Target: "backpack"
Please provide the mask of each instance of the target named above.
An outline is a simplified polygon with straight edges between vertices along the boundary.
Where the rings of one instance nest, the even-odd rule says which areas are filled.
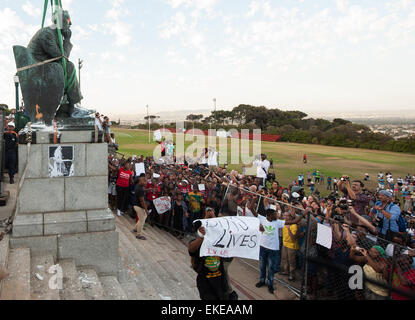
[[[398,218],[397,223],[399,230],[399,232],[406,232],[407,228],[407,222],[404,217],[403,217],[401,213]]]

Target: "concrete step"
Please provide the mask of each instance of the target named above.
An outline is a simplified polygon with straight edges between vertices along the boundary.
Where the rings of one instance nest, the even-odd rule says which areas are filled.
[[[160,268],[155,262],[152,257],[154,254],[154,252],[145,252],[142,247],[140,247],[142,241],[137,240],[133,234],[124,226],[120,223],[116,222],[117,226],[117,230],[120,235],[120,240],[122,237],[124,244],[121,245],[126,245],[125,242],[129,242],[132,247],[132,249],[129,254],[131,254],[135,261],[138,266],[138,271],[145,275],[145,278],[149,279],[151,285],[156,291],[160,298],[164,297],[168,297],[172,298],[171,292],[168,288],[168,284],[161,279],[159,275],[161,273]]]
[[[189,255],[185,246],[172,236],[173,240],[166,236],[167,232],[156,227],[147,226],[144,236],[149,237],[149,240],[156,244],[161,246],[163,250],[169,253],[174,253],[177,261],[182,261],[182,259],[177,259],[178,255],[182,257],[185,261],[190,261]],[[132,223],[132,219],[123,217],[119,220],[128,228],[132,230],[134,228],[134,224]]]
[[[185,281],[186,276],[182,271],[183,266],[179,263],[182,257],[177,257],[171,258],[168,253],[172,249],[163,247],[165,245],[165,241],[159,242],[160,235],[155,232],[149,230],[148,235],[148,240],[144,241],[137,240],[130,229],[129,222],[125,220],[121,217],[120,221],[124,220],[120,227],[121,232],[124,232],[141,256],[145,258],[146,263],[144,266],[145,269],[148,264],[153,267],[151,271],[157,275],[152,277],[154,284],[164,286],[168,295],[161,293],[164,297],[169,297],[174,300],[181,300],[198,299],[198,295],[195,297],[195,291],[191,286],[195,287],[196,281],[191,285],[188,284],[192,282],[191,280]],[[189,273],[194,271],[190,269]]]
[[[80,280],[85,294],[86,300],[105,300],[105,293],[104,289],[96,272],[95,269],[86,267],[79,267],[78,270],[79,280]]]
[[[191,267],[190,256],[187,254],[185,255],[182,253],[180,248],[171,249],[166,247],[166,241],[161,239],[163,231],[162,230],[158,231],[153,229],[148,233],[154,233],[154,237],[161,240],[157,240],[157,244],[158,244],[161,251],[171,260],[168,261],[173,261],[179,266],[179,270],[184,274],[185,279],[182,279],[186,282],[191,286],[195,285],[196,274]]]
[[[118,280],[115,276],[102,276],[99,278],[105,293],[105,299],[108,300],[127,300],[128,298]]]
[[[0,242],[0,266],[5,270],[7,270],[8,265],[9,249],[9,235],[5,235],[3,239]],[[4,281],[5,280],[0,281],[0,296],[2,291]]]
[[[60,292],[60,296],[62,300],[84,300],[86,299],[85,295],[79,276],[74,260],[70,259],[65,260],[60,260],[59,263],[62,269],[63,273],[63,288]]]
[[[158,249],[161,253],[163,251],[162,260],[157,261],[170,275],[174,280],[175,278],[177,282],[182,283],[188,288],[189,293],[185,300],[189,299],[192,300],[199,300],[199,295],[198,290],[196,286],[196,279],[197,275],[194,271],[191,266],[190,257],[187,252],[187,248],[184,247],[186,254],[183,254],[182,248],[184,245],[180,243],[174,249],[166,248],[166,243],[168,240],[165,241],[162,239],[164,236],[165,231],[155,228],[149,229],[149,233],[154,234],[155,238],[161,239],[156,242],[159,244]]]
[[[21,248],[19,249],[14,249],[10,250],[8,261],[8,267],[9,275],[5,280],[4,278],[3,289],[1,295],[0,300],[31,300],[30,277],[30,263],[31,259],[30,254],[30,249],[26,248]]]
[[[127,296],[127,299],[130,300],[146,300],[146,298],[139,290],[136,283],[133,281],[127,281],[129,282],[120,283],[120,284]]]
[[[59,273],[49,273],[49,269],[55,264],[54,259],[52,255],[41,255],[39,256],[32,257],[31,262],[31,294],[32,300],[60,300],[59,289]],[[52,278],[52,288],[49,283]]]
[[[151,241],[144,241],[144,245],[140,243],[145,251],[154,253],[156,254],[152,254],[155,264],[161,267],[159,276],[165,281],[169,282],[174,290],[176,290],[177,295],[176,299],[185,300],[194,299],[193,292],[191,291],[191,287],[196,285],[196,281],[188,278],[185,272],[191,272],[188,270],[183,270],[182,264],[180,263],[182,259],[180,256],[172,257],[169,254],[169,249],[166,250],[161,248],[159,245],[155,245]]]
[[[119,230],[119,237],[120,241],[119,250],[123,270],[126,275],[122,276],[119,276],[121,284],[129,282],[132,280],[135,283],[140,294],[143,298],[143,300],[160,300],[161,298],[158,293],[156,289],[153,287],[151,282],[143,271],[140,264],[143,262],[138,263],[137,258],[138,254],[134,247],[128,240],[124,234]]]

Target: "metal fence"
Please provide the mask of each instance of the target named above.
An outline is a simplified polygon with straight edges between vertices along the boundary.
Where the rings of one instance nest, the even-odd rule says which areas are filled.
[[[361,224],[355,228],[345,223],[341,217],[337,216],[333,219],[307,210],[299,203],[295,204],[289,201],[288,196],[281,202],[275,196],[264,191],[257,191],[229,184],[224,193],[220,212],[224,214],[248,216],[255,216],[254,212],[258,214],[265,215],[266,208],[271,208],[297,222],[293,230],[297,230],[295,251],[287,250],[286,240],[280,231],[280,248],[281,262],[276,280],[306,300],[398,300],[415,298],[415,262],[411,249],[370,233],[367,226]],[[322,245],[318,235],[323,225],[331,234],[331,245]],[[285,251],[291,251],[288,256]]]

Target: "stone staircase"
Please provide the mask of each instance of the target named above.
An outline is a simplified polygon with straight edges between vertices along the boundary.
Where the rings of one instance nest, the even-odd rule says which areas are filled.
[[[124,216],[116,218],[116,229],[119,234],[119,249],[120,261],[118,277],[98,274],[95,269],[87,266],[77,266],[73,259],[54,261],[53,255],[33,255],[29,248],[22,248],[10,249],[8,235],[0,243],[0,263],[8,268],[9,276],[0,283],[0,300],[7,300],[199,300],[199,295],[196,286],[196,273],[192,270],[186,246],[180,241],[168,233],[157,228],[147,227],[145,231],[147,241],[137,240],[131,231],[135,225],[133,219]],[[59,276],[53,273],[53,269],[60,269],[62,273],[62,287],[56,286],[58,282],[54,281]]]

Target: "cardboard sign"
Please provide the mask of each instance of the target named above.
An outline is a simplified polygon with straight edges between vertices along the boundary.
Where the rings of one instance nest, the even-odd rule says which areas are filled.
[[[158,213],[158,214],[162,214],[170,210],[171,208],[171,198],[169,197],[159,197],[161,198],[154,199],[153,202],[154,205]]]
[[[205,191],[206,189],[205,190],[205,185],[203,184],[199,184],[198,187],[199,191]]]
[[[137,177],[141,175],[139,174],[145,173],[145,166],[143,162],[141,163],[136,163],[135,165],[135,169],[136,175]]]
[[[202,224],[206,231],[202,245],[200,249],[200,257],[213,256],[218,256],[227,258],[232,257],[248,258],[249,259],[259,260],[260,245],[259,241],[260,235],[260,231],[259,229],[260,223],[258,218],[250,217],[227,216],[227,217],[216,218],[201,220]]]

